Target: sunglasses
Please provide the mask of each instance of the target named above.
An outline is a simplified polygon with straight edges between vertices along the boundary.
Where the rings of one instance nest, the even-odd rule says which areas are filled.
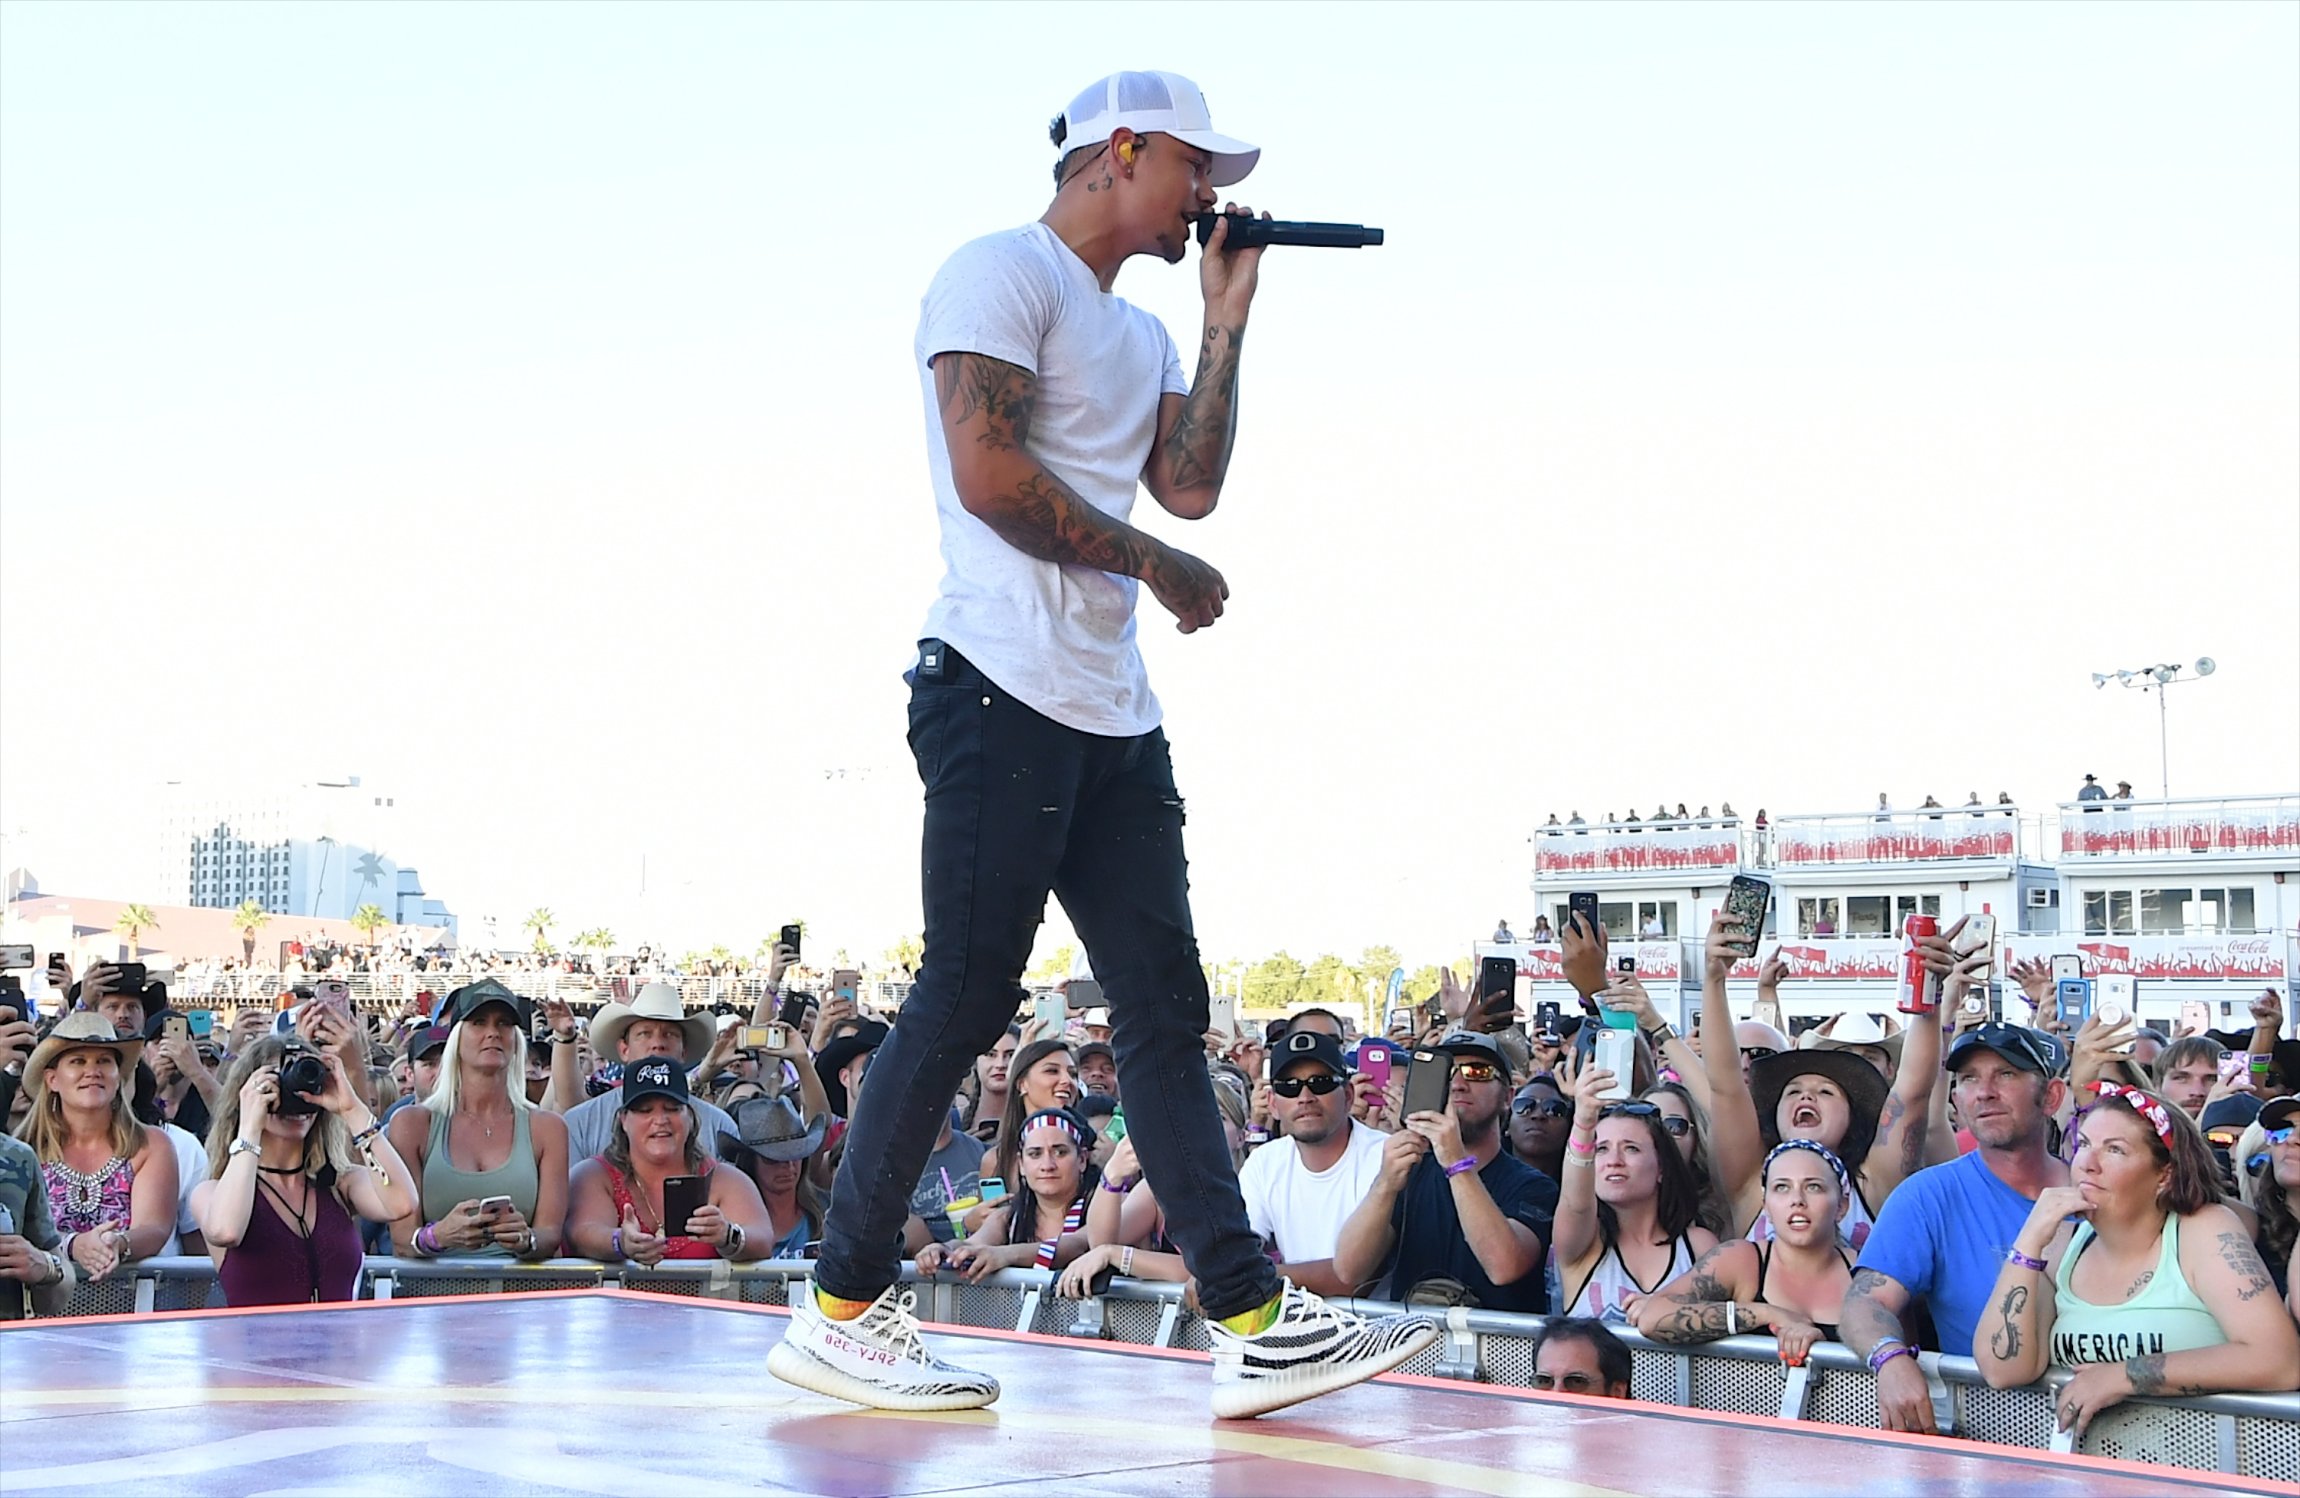
[[[2245,1161],[2246,1174],[2258,1174],[2268,1167],[2271,1157],[2269,1151],[2275,1147],[2289,1143],[2295,1138],[2296,1128],[2290,1125],[2277,1129],[2265,1131],[2262,1138],[2263,1148]]]
[[[1673,1138],[1686,1137],[1691,1131],[1691,1120],[1666,1113],[1655,1104],[1645,1101],[1634,1101],[1611,1105],[1601,1110],[1599,1117],[1600,1121],[1617,1116],[1660,1119],[1666,1132]]]
[[[1516,1104],[1514,1111],[1518,1117],[1561,1118],[1571,1116],[1574,1106],[1561,1100],[1544,1101],[1529,1099]]]
[[[1298,1098],[1306,1090],[1317,1096],[1329,1095],[1343,1085],[1343,1079],[1327,1071],[1307,1077],[1284,1077],[1271,1081],[1272,1092],[1277,1096],[1289,1099]]]
[[[1493,1082],[1502,1076],[1501,1068],[1492,1062],[1481,1060],[1457,1060],[1452,1064],[1451,1075],[1475,1082]]]
[[[1754,1061],[1771,1058],[1780,1054],[1778,1050],[1768,1046],[1758,1045],[1739,1047],[1740,1055],[1746,1060]]]
[[[1966,1039],[1959,1042],[1960,1046],[1980,1045],[2003,1053],[2008,1049],[2031,1062],[2034,1070],[2050,1078],[2059,1070],[2057,1058],[2041,1047],[2033,1034],[2023,1027],[1992,1021],[1970,1031]]]

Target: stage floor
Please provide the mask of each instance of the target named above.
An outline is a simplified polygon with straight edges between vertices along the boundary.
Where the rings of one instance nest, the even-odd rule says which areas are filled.
[[[479,1299],[410,1300],[256,1312],[210,1312],[22,1324],[0,1330],[0,1493],[721,1494],[773,1492],[837,1495],[1045,1492],[1065,1495],[1244,1494],[2021,1494],[2025,1498],[2238,1494],[2257,1490],[2204,1474],[1776,1421],[1392,1377],[1252,1422],[1212,1422],[1204,1355],[971,1330],[940,1335],[948,1355],[999,1377],[1004,1397],[988,1411],[910,1416],[859,1410],[782,1385],[763,1370],[783,1313],[767,1308],[602,1289]]]

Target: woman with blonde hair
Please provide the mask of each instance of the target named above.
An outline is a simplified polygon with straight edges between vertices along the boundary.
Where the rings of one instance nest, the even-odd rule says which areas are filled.
[[[178,1166],[174,1150],[160,1130],[147,1129],[134,1118],[126,1085],[140,1057],[142,1041],[118,1037],[111,1022],[91,1010],[67,1014],[26,1059],[28,1113],[15,1133],[38,1155],[52,1215],[69,1258],[90,1281],[102,1280],[123,1261],[157,1253],[175,1230],[179,1212]]]
[[[552,1257],[559,1248],[568,1211],[568,1132],[565,1120],[528,1102],[524,1088],[525,1037],[531,1029],[530,1005],[494,979],[485,979],[451,993],[446,1007],[453,1018],[436,1085],[428,1099],[401,1109],[388,1124],[391,1142],[406,1165],[417,1208],[393,1224],[397,1251],[419,1257],[473,1254],[534,1260]]]
[[[367,1105],[354,1090],[339,1054],[284,1037],[264,1037],[245,1050],[227,1074],[209,1136],[209,1175],[192,1192],[192,1206],[230,1307],[353,1300],[356,1296],[363,1255],[357,1216],[384,1223],[409,1215],[415,1206],[406,1168]]]

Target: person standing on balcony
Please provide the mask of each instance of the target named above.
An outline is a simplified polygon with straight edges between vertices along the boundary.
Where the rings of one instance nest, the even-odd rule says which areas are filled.
[[[2087,773],[2075,799],[2080,803],[2084,803],[2084,811],[2091,812],[2101,810],[2098,804],[2108,799],[2106,790],[2098,784],[2096,777]]]
[[[2115,790],[2111,798],[2115,802],[2130,802],[2133,798],[2133,788],[2131,782],[2124,780],[2119,780],[2116,784]]]
[[[1890,822],[1892,818],[1892,810],[1887,793],[1881,791],[1879,795],[1876,813],[1873,820],[1881,824]]]

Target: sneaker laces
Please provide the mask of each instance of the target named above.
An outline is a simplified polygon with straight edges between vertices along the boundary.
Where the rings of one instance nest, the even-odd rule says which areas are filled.
[[[861,1320],[858,1329],[889,1344],[906,1359],[939,1366],[925,1346],[920,1325],[915,1315],[916,1291],[906,1289],[895,1300],[878,1302]]]

